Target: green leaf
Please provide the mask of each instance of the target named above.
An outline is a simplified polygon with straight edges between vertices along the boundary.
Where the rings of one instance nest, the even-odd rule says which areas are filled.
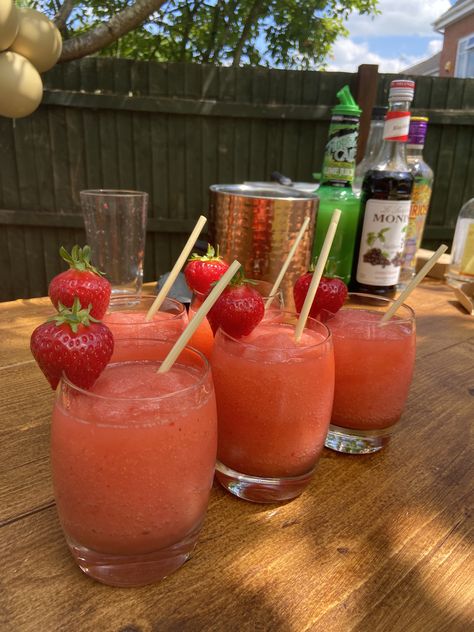
[[[101,56],[146,60],[206,63],[229,66],[233,64],[301,69],[323,69],[335,42],[340,37],[348,37],[346,25],[351,13],[370,17],[377,14],[377,0],[192,0],[165,0],[155,11],[152,7],[141,25],[126,33],[97,54]],[[105,25],[125,8],[139,4],[132,0],[77,0],[68,18],[63,33],[65,41],[89,32],[99,25]],[[52,19],[63,3],[55,0],[16,0],[44,13]]]
[[[60,247],[59,254],[70,266],[70,268],[80,271],[88,271],[102,277],[105,274],[92,265],[91,260],[91,248],[86,244],[82,249],[78,245],[74,245],[70,255],[63,246]]]

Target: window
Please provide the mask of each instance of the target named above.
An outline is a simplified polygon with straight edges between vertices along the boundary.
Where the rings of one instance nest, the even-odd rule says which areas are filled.
[[[469,36],[459,40],[458,44],[455,76],[461,78],[474,78],[474,33]]]

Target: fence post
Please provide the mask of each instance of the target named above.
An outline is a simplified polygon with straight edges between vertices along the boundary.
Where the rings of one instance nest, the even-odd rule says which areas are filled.
[[[363,158],[365,150],[370,127],[372,109],[375,104],[378,82],[378,65],[367,64],[363,64],[358,67],[357,82],[357,95],[356,99],[360,108],[362,109],[362,113],[360,123],[357,157],[357,164]]]

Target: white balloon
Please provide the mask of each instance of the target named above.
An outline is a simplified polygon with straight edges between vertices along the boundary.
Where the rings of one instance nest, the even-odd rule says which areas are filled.
[[[14,40],[18,32],[19,24],[18,12],[13,0],[0,0],[0,52],[10,47]]]
[[[14,52],[7,51],[0,54],[0,115],[13,118],[19,118],[27,116],[33,112],[38,106],[42,100],[43,86],[41,78],[35,67],[24,57]]]
[[[44,72],[53,67],[59,58],[62,50],[62,40],[60,32],[50,20],[43,14],[33,9],[19,8],[17,11],[19,18],[19,27],[17,35],[13,43],[10,47],[10,50],[26,57],[36,68],[40,72]]]

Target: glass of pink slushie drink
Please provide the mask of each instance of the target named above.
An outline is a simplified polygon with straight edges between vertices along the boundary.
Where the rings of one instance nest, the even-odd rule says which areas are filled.
[[[211,360],[218,410],[218,461],[216,467],[217,480],[230,492],[242,498],[257,502],[274,502],[288,500],[299,495],[311,480],[327,434],[332,408],[334,388],[334,361],[331,334],[324,324],[309,319],[301,339],[297,344],[294,334],[297,315],[281,311],[278,318],[262,321],[249,336],[237,340],[218,330]]]
[[[146,321],[146,316],[155,299],[154,295],[139,295],[135,296],[115,296],[111,298],[109,308],[102,321],[112,331],[115,341],[121,340],[123,344],[115,346],[111,362],[133,359],[134,339],[157,339],[173,341],[177,340],[188,323],[188,318],[185,307],[179,302],[173,299],[166,298],[158,310],[150,321]],[[127,345],[122,341],[129,340]]]
[[[335,395],[331,424],[325,446],[344,453],[361,454],[378,451],[387,443],[404,409],[412,379],[415,357],[415,314],[409,306],[403,304],[388,322],[379,327],[380,319],[394,301],[388,299],[370,295],[350,293],[342,309],[326,321],[333,335],[336,371]]]
[[[52,466],[54,490],[59,517],[72,555],[83,571],[100,582],[117,586],[138,586],[156,581],[170,574],[184,563],[194,548],[206,511],[214,473],[217,442],[217,422],[214,390],[208,362],[199,352],[186,348],[171,369],[165,375],[156,372],[172,345],[169,341],[136,341],[137,348],[144,352],[142,361],[136,352],[133,360],[110,363],[89,391],[80,390],[64,377],[59,386],[52,419]]]

